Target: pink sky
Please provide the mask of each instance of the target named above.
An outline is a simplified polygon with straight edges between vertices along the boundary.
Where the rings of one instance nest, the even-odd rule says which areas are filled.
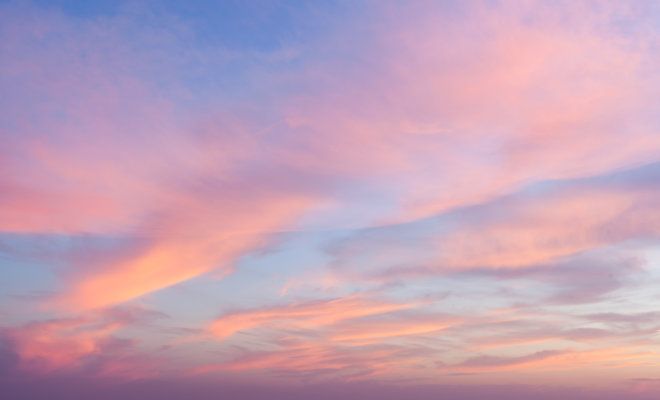
[[[34,0],[0,2],[0,384],[9,399],[84,398],[103,392],[110,398],[383,399],[439,398],[656,399],[660,393],[660,92],[660,3],[653,1],[322,1],[305,3],[284,1],[100,2]]]

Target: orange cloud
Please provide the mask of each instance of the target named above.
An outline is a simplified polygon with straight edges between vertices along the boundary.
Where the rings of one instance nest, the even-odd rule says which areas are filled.
[[[422,350],[416,346],[406,343],[425,336],[430,341],[447,327],[460,323],[458,318],[440,315],[418,315],[414,311],[425,302],[395,303],[372,300],[358,295],[330,300],[295,303],[283,306],[234,312],[226,314],[213,322],[209,329],[217,338],[226,339],[239,332],[251,332],[257,335],[260,341],[276,347],[271,351],[246,351],[225,361],[202,366],[195,370],[195,374],[218,372],[254,371],[282,377],[303,376],[311,371],[320,377],[337,377],[348,380],[379,376],[392,375],[425,362],[429,349]],[[319,366],[323,366],[323,371],[319,371]]]
[[[351,347],[307,343],[288,346],[277,351],[267,352],[254,352],[223,363],[211,364],[201,366],[193,371],[193,375],[221,372],[250,372],[285,380],[314,379],[312,380],[339,379],[344,381],[361,380],[370,378],[383,377],[396,379],[397,375],[423,364],[428,353],[417,351],[409,352],[397,346],[359,346]]]
[[[416,304],[403,304],[382,302],[369,300],[355,296],[351,296],[327,301],[314,301],[289,305],[285,306],[232,313],[225,315],[214,321],[210,328],[211,332],[219,338],[226,338],[240,331],[260,327],[304,328],[315,329],[335,324],[341,321],[398,311],[412,308]]]
[[[412,318],[409,320],[405,320],[393,322],[384,322],[380,321],[370,323],[366,326],[358,327],[348,327],[337,331],[330,335],[330,340],[338,342],[347,342],[363,344],[372,343],[378,343],[389,339],[429,334],[441,331],[454,324],[454,322],[442,321],[434,321],[420,322]]]
[[[99,266],[91,273],[84,273],[73,280],[70,289],[59,298],[59,304],[71,309],[89,309],[103,307],[127,301],[192,278],[215,269],[229,271],[234,261],[243,254],[264,244],[265,239],[298,216],[312,203],[311,199],[293,195],[268,195],[260,193],[259,197],[252,199],[245,198],[239,203],[217,201],[210,204],[200,203],[196,199],[173,207],[166,219],[172,219],[158,225],[148,246],[136,254],[129,254],[126,259]]]
[[[589,366],[593,369],[610,368],[625,368],[633,366],[657,366],[657,352],[651,351],[647,349],[628,346],[575,351],[541,351],[529,355],[513,357],[482,356],[470,359],[461,364],[451,367],[461,371],[503,371],[528,369],[533,366],[533,371],[539,373],[552,370],[571,370],[580,369]]]

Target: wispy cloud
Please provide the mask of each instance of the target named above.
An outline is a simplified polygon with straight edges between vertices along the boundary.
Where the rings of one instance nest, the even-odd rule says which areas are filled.
[[[298,384],[366,385],[364,398],[397,398],[404,391],[429,397],[441,390],[465,399],[491,392],[502,398],[530,398],[517,384],[548,385],[534,396],[557,397],[564,386],[609,388],[610,392],[650,396],[657,392],[658,308],[660,214],[659,55],[658,7],[654,2],[411,2],[210,4],[58,2],[11,2],[0,6],[0,344],[0,382],[16,388],[39,377],[65,392],[61,381],[87,379],[90,391],[135,379],[174,379],[173,387],[231,387],[227,381],[279,387],[283,398]]]

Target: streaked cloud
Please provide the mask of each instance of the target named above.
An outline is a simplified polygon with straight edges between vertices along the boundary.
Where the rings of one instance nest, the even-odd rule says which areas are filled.
[[[195,398],[231,388],[242,398],[314,397],[341,398],[364,392],[363,398],[423,398],[444,393],[453,398],[606,398],[613,394],[639,400],[657,397],[659,329],[658,308],[660,213],[659,31],[660,10],[654,2],[531,1],[294,3],[284,2],[183,4],[167,1],[103,3],[34,1],[0,4],[0,293],[0,384],[31,398],[43,397],[39,384],[69,398],[131,384],[148,399],[164,395],[134,382],[160,382]],[[74,396],[65,381],[81,382]]]

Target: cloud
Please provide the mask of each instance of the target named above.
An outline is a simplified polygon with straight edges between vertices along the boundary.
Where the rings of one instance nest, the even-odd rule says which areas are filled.
[[[452,273],[463,271],[490,269],[495,270],[535,268],[542,265],[559,265],[571,262],[570,257],[576,257],[575,264],[585,259],[578,256],[592,252],[603,252],[626,244],[647,242],[658,236],[654,206],[658,197],[652,173],[658,166],[653,164],[624,172],[580,179],[554,181],[530,186],[519,192],[478,205],[466,207],[413,222],[360,230],[328,246],[327,251],[334,259],[331,265],[335,273],[348,279],[385,280]],[[623,250],[614,258],[631,267]],[[588,275],[591,268],[586,264],[581,272]],[[578,273],[581,267],[576,265],[574,272]],[[633,187],[628,183],[637,180]],[[610,284],[617,285],[613,279]]]
[[[478,356],[480,357],[471,358],[458,365],[459,368],[468,369],[498,369],[510,367],[515,367],[527,364],[531,364],[551,358],[566,353],[563,351],[542,351],[532,354],[516,357]]]
[[[333,325],[346,320],[351,320],[368,316],[388,313],[413,308],[417,304],[394,303],[370,300],[355,295],[343,298],[305,302],[278,307],[234,312],[222,316],[214,321],[210,329],[213,334],[220,338],[224,338],[242,330],[265,326],[278,326],[285,329],[301,328],[312,329]]]
[[[234,261],[244,253],[264,245],[269,235],[275,233],[310,204],[310,199],[288,195],[270,194],[258,191],[257,197],[253,198],[252,203],[245,196],[239,203],[229,199],[211,201],[206,205],[195,198],[187,199],[174,208],[172,214],[161,219],[147,229],[147,245],[130,252],[117,260],[116,255],[107,261],[102,259],[97,263],[85,266],[72,273],[71,288],[58,299],[61,305],[70,309],[89,309],[117,304],[195,277],[215,269],[229,272]]]
[[[485,201],[532,180],[591,175],[648,160],[656,147],[646,103],[654,82],[646,67],[657,61],[637,36],[623,38],[611,25],[608,13],[586,20],[582,30],[569,30],[561,17],[574,24],[585,10],[579,7],[553,12],[545,19],[527,6],[490,7],[482,4],[438,11],[419,5],[406,12],[424,16],[414,26],[395,20],[395,6],[384,6],[364,22],[369,35],[351,45],[350,52],[364,53],[368,61],[340,75],[344,61],[330,62],[314,56],[300,64],[302,96],[285,96],[273,113],[280,121],[265,126],[261,119],[245,110],[230,114],[222,109],[201,115],[183,110],[177,96],[187,95],[185,68],[198,60],[203,72],[226,65],[225,51],[208,51],[202,60],[188,48],[194,37],[183,22],[147,13],[157,23],[148,30],[127,14],[107,17],[87,23],[36,8],[4,7],[7,85],[21,103],[36,98],[50,99],[28,108],[33,115],[18,112],[11,117],[11,152],[5,158],[3,209],[12,211],[0,216],[4,231],[121,233],[150,239],[150,245],[119,260],[116,266],[90,266],[84,282],[75,274],[60,304],[69,308],[94,308],[120,303],[195,277],[221,265],[226,272],[233,261],[263,244],[263,237],[237,238],[234,232],[266,233],[286,229],[321,201],[350,202],[353,183],[365,184],[389,202],[403,206],[404,214],[419,216]],[[558,199],[559,204],[544,204],[557,212],[538,222],[540,207],[531,203],[510,218],[522,225],[491,223],[490,230],[461,230],[445,238],[444,264],[462,268],[484,264],[516,267],[592,247],[589,235],[578,234],[557,242],[566,221],[580,214],[586,226],[597,225],[627,205],[626,194],[597,195],[601,210],[587,197]],[[449,16],[458,13],[480,27],[471,33]],[[384,188],[384,178],[397,180],[397,191]],[[338,32],[319,43],[328,46],[345,33]],[[446,46],[445,36],[460,38],[457,46]],[[625,142],[618,133],[623,120],[627,121]],[[196,186],[211,181],[211,193]],[[117,291],[117,282],[134,282]],[[270,184],[272,190],[252,190]],[[293,194],[289,184],[298,178]]]
[[[292,155],[309,169],[330,168],[337,173],[354,176],[367,176],[383,196],[392,196],[404,206],[403,214],[384,219],[399,221],[424,217],[458,207],[480,203],[513,191],[532,181],[594,175],[655,160],[653,152],[660,144],[651,132],[657,129],[649,107],[658,83],[651,70],[659,61],[652,51],[653,37],[637,31],[623,36],[614,22],[616,18],[634,18],[639,25],[652,23],[639,15],[644,10],[627,10],[625,15],[614,7],[603,7],[603,13],[596,16],[586,7],[559,7],[555,9],[527,4],[468,4],[436,5],[427,3],[404,9],[391,4],[373,12],[376,17],[363,20],[362,35],[350,38],[351,61],[342,58],[311,67],[313,80],[303,101],[291,104],[288,118],[308,152]],[[398,189],[394,194],[382,188],[395,183]],[[348,30],[341,37],[346,40],[352,34]],[[341,156],[342,163],[328,163]]]
[[[29,322],[20,326],[3,328],[3,334],[16,361],[13,367],[18,371],[27,371],[31,373],[46,374],[61,371],[84,371],[89,374],[132,375],[148,373],[145,360],[139,360],[134,357],[136,351],[133,340],[118,338],[115,334],[124,327],[163,317],[162,313],[134,308],[118,308],[81,316]],[[142,371],[137,368],[137,361],[141,361]],[[128,358],[131,362],[122,362],[122,358]]]
[[[0,249],[11,261],[1,270],[19,308],[12,326],[3,327],[0,371],[15,371],[14,389],[38,399],[44,392],[19,386],[37,376],[58,376],[48,383],[75,398],[59,378],[90,377],[82,392],[95,392],[106,377],[184,377],[171,387],[198,394],[186,384],[204,376],[275,382],[438,382],[438,372],[450,382],[520,382],[518,372],[550,380],[549,371],[587,371],[589,384],[619,367],[630,377],[655,368],[653,312],[623,315],[622,308],[649,300],[630,293],[649,289],[654,278],[651,248],[660,233],[657,97],[659,88],[657,15],[653,5],[561,2],[554,6],[525,2],[368,3],[356,7],[314,5],[293,13],[288,6],[247,7],[255,38],[230,28],[239,21],[234,4],[191,10],[180,5],[126,5],[104,15],[84,16],[50,6],[11,3],[0,6],[0,103]],[[246,294],[260,273],[243,275],[215,292],[212,303],[249,304],[211,319],[191,301],[175,301],[166,290],[188,280],[192,286],[234,272],[240,261],[257,259],[285,231],[314,243],[268,264],[269,273],[299,282],[320,275],[327,291],[298,297],[294,290],[283,290],[275,301],[270,293]],[[167,312],[170,306],[184,322],[159,331],[180,334],[167,357],[145,352],[144,334],[130,330],[153,317],[135,304],[153,304]],[[35,302],[14,286],[14,262],[34,263],[25,280],[54,271],[57,278]],[[428,397],[442,390],[467,398],[494,391],[504,398],[529,398],[529,390],[477,386],[474,393],[434,386],[414,389]],[[376,387],[369,396],[400,396],[396,389]],[[153,396],[164,395],[160,388],[136,386]],[[574,374],[558,374],[556,379],[573,383]],[[352,394],[341,386],[328,397]],[[515,319],[502,308],[521,313]],[[301,270],[288,266],[294,257]],[[222,386],[203,386],[216,393]]]
[[[65,277],[66,290],[55,303],[64,309],[77,310],[97,308],[121,303],[219,268],[229,271],[235,259],[261,245],[270,233],[285,229],[315,201],[317,188],[306,189],[300,176],[278,167],[261,168],[253,122],[238,122],[235,117],[181,111],[178,96],[185,94],[180,75],[182,67],[193,61],[195,55],[186,48],[186,27],[154,15],[155,26],[147,28],[129,15],[120,14],[91,21],[75,20],[56,11],[44,11],[33,6],[17,7],[3,6],[4,31],[3,82],[16,102],[27,105],[23,111],[13,113],[15,105],[5,110],[11,128],[2,135],[11,149],[4,156],[0,186],[6,189],[0,197],[0,230],[11,233],[72,234],[125,237],[129,243],[112,254],[88,247],[82,261],[74,264]],[[221,55],[211,52],[204,60],[207,66],[223,64]],[[167,86],[160,80],[177,77]]]
[[[411,369],[424,362],[423,357],[435,352],[430,347],[417,345],[415,341],[427,337],[430,341],[450,326],[460,323],[460,318],[449,315],[423,311],[425,303],[421,301],[405,302],[383,301],[355,295],[336,299],[302,302],[276,307],[269,307],[227,313],[214,321],[209,329],[214,336],[223,340],[233,339],[234,346],[244,350],[223,352],[222,360],[194,369],[197,374],[257,371],[268,376],[290,379],[320,380],[329,379],[358,380],[380,376],[396,377],[397,371]],[[250,349],[245,343],[258,343],[259,350]],[[243,337],[236,337],[238,333],[244,333]]]

